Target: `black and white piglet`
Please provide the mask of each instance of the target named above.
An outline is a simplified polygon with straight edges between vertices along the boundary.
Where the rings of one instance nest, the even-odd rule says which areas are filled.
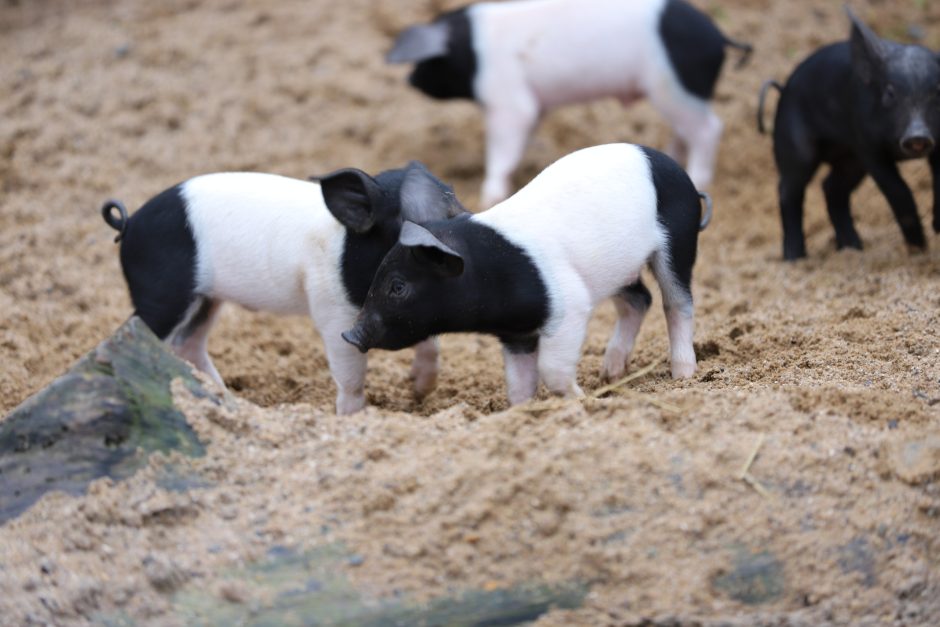
[[[700,195],[687,175],[675,161],[655,150],[628,144],[611,144],[579,150],[557,161],[509,199],[481,214],[419,225],[406,221],[396,244],[379,267],[356,325],[342,336],[361,350],[404,347],[444,332],[478,332],[496,335],[503,344],[509,400],[517,404],[534,396],[540,378],[554,394],[580,395],[575,373],[592,309],[601,301],[612,296],[619,317],[605,353],[603,375],[615,379],[623,373],[641,323],[653,299],[639,276],[648,264],[661,288],[670,336],[672,373],[675,378],[691,377],[697,367],[693,346],[693,304],[690,286],[699,230],[708,223],[710,207],[702,219]]]
[[[207,352],[208,334],[223,301],[232,301],[250,309],[310,316],[322,335],[332,375],[338,389],[336,409],[341,415],[357,411],[365,405],[364,386],[366,367],[365,357],[342,340],[340,333],[354,323],[375,272],[388,250],[396,243],[402,223],[446,219],[464,211],[450,187],[437,180],[421,163],[413,162],[405,168],[385,171],[374,178],[357,169],[344,169],[311,181],[259,173],[218,173],[194,177],[151,198],[130,219],[121,203],[109,200],[101,210],[107,223],[119,231],[120,258],[136,314],[178,354],[224,385]],[[417,347],[412,373],[419,397],[434,387],[437,374],[437,343],[428,338]]]
[[[723,125],[710,106],[728,45],[745,50],[744,62],[752,47],[726,38],[708,17],[683,0],[523,0],[515,2],[480,3],[439,16],[432,24],[412,26],[401,33],[387,57],[389,63],[417,63],[410,77],[411,84],[433,98],[473,98],[485,107],[486,139],[486,174],[482,189],[481,206],[490,207],[510,194],[510,177],[521,159],[529,137],[543,112],[561,105],[614,96],[627,105],[645,95],[670,123],[676,133],[669,151],[677,160],[688,156],[688,170],[698,189],[705,189],[712,179],[715,157]]]
[[[835,230],[837,247],[863,248],[850,212],[850,195],[869,174],[889,202],[908,246],[914,249],[924,249],[927,244],[912,193],[900,175],[896,161],[928,157],[934,179],[933,230],[940,233],[940,152],[934,149],[940,134],[940,56],[921,46],[905,45],[879,38],[847,8],[852,24],[850,40],[828,45],[813,53],[796,68],[784,87],[770,80],[762,87],[758,110],[758,129],[763,132],[762,109],[768,87],[782,89],[773,131],[774,155],[780,173],[779,196],[783,230],[783,258],[791,260],[806,256],[803,222],[804,191],[821,163],[828,163],[832,168],[822,184],[830,220]]]

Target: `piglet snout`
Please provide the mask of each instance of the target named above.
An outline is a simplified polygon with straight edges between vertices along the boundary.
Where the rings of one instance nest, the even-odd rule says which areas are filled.
[[[910,157],[920,157],[925,155],[933,149],[935,143],[930,130],[921,115],[914,115],[911,120],[905,131],[900,143],[900,147],[904,154]]]
[[[361,328],[357,326],[352,329],[341,333],[343,339],[357,348],[360,352],[365,353],[369,350]]]
[[[901,142],[901,147],[904,153],[910,156],[922,156],[930,152],[933,148],[935,144],[934,140],[930,137],[926,135],[916,135],[905,137]]]

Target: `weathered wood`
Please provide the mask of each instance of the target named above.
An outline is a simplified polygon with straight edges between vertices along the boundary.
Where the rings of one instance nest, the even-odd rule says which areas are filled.
[[[191,367],[171,354],[139,318],[131,318],[110,337],[76,363],[69,371],[15,409],[0,425],[0,523],[18,515],[49,490],[61,490],[71,494],[83,493],[90,481],[100,477],[124,478],[136,471],[153,451],[177,451],[190,456],[201,456],[205,450],[183,415],[173,404],[170,386],[173,379],[180,378],[193,393],[201,397],[212,396],[192,374]]]
[[[552,608],[570,609],[581,605],[589,587],[579,581],[552,585],[535,582],[486,590],[463,590],[422,603],[407,599],[375,599],[352,586],[344,574],[354,560],[343,546],[334,544],[301,553],[280,546],[259,563],[228,572],[220,589],[207,590],[205,586],[194,583],[179,591],[174,598],[173,615],[186,624],[208,625],[237,624],[243,625],[324,626],[355,625],[377,627],[517,625],[533,621]],[[99,616],[102,622],[113,621],[114,616]]]

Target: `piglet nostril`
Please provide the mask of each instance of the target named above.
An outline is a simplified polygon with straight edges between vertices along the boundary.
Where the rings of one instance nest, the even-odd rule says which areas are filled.
[[[930,151],[934,146],[934,142],[931,138],[923,136],[914,136],[905,138],[902,140],[901,144],[904,151],[910,154],[923,154]]]

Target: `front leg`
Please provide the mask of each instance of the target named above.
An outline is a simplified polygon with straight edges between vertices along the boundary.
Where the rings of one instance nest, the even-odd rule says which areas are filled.
[[[424,398],[435,388],[439,370],[439,345],[437,337],[431,337],[415,345],[415,354],[410,373],[410,377],[413,381],[413,385],[416,398],[420,401]]]
[[[934,233],[940,233],[940,148],[935,148],[931,154],[929,160],[933,182],[933,220],[932,225]]]
[[[576,381],[577,367],[591,310],[587,308],[582,312],[567,312],[551,335],[541,335],[539,346],[538,365],[539,375],[550,392],[569,398],[585,396]]]
[[[364,389],[367,366],[367,356],[342,338],[342,332],[355,324],[357,310],[351,307],[340,310],[335,307],[318,307],[316,301],[310,301],[311,315],[319,331],[324,344],[330,371],[337,388],[336,411],[338,415],[353,414],[363,409],[366,403]]]
[[[539,112],[537,103],[534,97],[526,93],[517,93],[515,98],[507,98],[488,104],[486,114],[486,171],[481,193],[480,209],[487,209],[507,198],[511,194],[510,183],[511,175],[522,159],[529,137],[537,122]]]
[[[872,159],[866,164],[870,174],[888,201],[910,249],[922,251],[926,249],[927,244],[914,199],[909,187],[902,178],[895,162],[882,158]]]
[[[538,384],[538,359],[537,338],[533,342],[526,344],[503,341],[503,354],[508,397],[511,405],[521,404],[531,399],[536,395]]]
[[[367,356],[341,338],[341,330],[335,332],[323,335],[330,371],[337,387],[336,410],[337,415],[346,415],[355,413],[363,409],[366,403],[364,392],[364,386],[367,367]]]

